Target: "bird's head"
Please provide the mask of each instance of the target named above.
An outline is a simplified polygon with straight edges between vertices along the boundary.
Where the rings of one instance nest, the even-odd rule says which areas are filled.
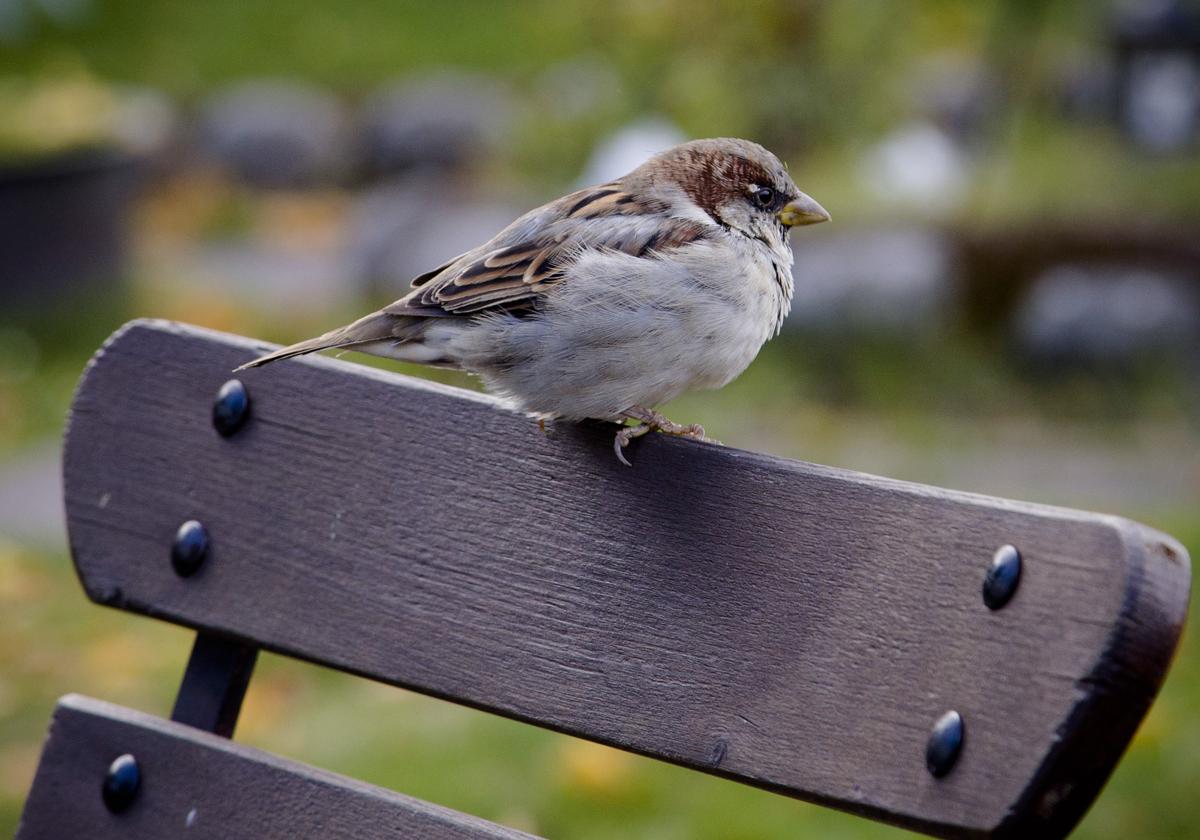
[[[683,207],[672,208],[684,216],[700,213],[716,224],[771,245],[783,242],[791,228],[828,221],[831,215],[818,203],[798,188],[784,166],[774,154],[756,143],[733,137],[693,141],[674,147],[652,158],[629,177],[648,180],[661,192],[672,193]]]

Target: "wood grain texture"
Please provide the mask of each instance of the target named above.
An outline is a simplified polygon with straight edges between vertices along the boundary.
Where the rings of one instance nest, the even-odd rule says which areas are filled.
[[[16,836],[17,840],[64,840],[69,837],[101,840],[155,840],[178,837],[221,840],[259,840],[303,838],[357,839],[377,837],[417,837],[432,840],[465,840],[471,838],[502,840],[530,840],[530,835],[237,744],[194,728],[74,694],[60,700]],[[141,786],[130,808],[113,815],[102,801],[101,786],[110,762],[126,753],[136,756],[141,772]]]
[[[211,400],[231,369],[265,349],[250,340],[162,322],[134,322],[115,334],[89,365],[72,408],[63,462],[70,541],[80,579],[92,599],[703,770],[938,835],[956,837],[1064,835],[1100,789],[1163,681],[1186,612],[1190,571],[1186,552],[1170,538],[1123,519],[952,492],[655,435],[633,445],[629,470],[611,455],[612,427],[557,425],[547,432],[487,398],[327,358],[306,358],[244,373],[253,415],[237,436],[221,439],[209,423]],[[947,709],[958,709],[967,723],[964,753],[950,775],[934,780],[923,766],[928,729]],[[1005,542],[1020,548],[1025,568],[1013,602],[995,613],[983,606],[980,586],[993,551]],[[197,575],[181,580],[168,563],[171,536],[189,518],[201,519],[212,538],[211,556]]]

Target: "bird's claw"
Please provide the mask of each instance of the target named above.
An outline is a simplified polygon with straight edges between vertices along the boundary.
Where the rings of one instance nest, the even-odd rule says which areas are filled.
[[[643,423],[636,426],[623,426],[616,434],[614,440],[614,451],[618,460],[627,467],[632,467],[632,463],[626,458],[622,450],[629,445],[629,442],[635,438],[641,437],[658,427],[649,423]]]
[[[622,451],[624,447],[628,445],[628,438],[624,436],[621,432],[618,432],[614,439],[614,452],[619,462],[628,467],[632,467],[632,463],[627,459]]]
[[[655,411],[635,406],[624,413],[627,418],[639,420],[639,426],[623,426],[617,433],[614,440],[614,451],[618,460],[626,466],[633,466],[622,452],[634,438],[640,437],[652,431],[660,431],[667,434],[684,437],[704,442],[720,443],[707,438],[703,427],[698,424],[685,425],[676,423]]]

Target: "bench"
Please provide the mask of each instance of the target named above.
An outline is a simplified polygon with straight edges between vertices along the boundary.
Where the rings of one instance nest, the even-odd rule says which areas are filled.
[[[62,468],[70,548],[81,584],[91,601],[193,628],[197,635],[170,721],[72,694],[57,706],[17,837],[64,838],[247,837],[526,837],[517,832],[230,741],[258,650],[276,652],[940,837],[1064,837],[1099,793],[1164,680],[1186,614],[1190,573],[1188,555],[1172,538],[1121,518],[953,492],[653,434],[631,446],[633,470],[612,458],[611,427],[595,424],[539,426],[486,397],[329,358],[309,357],[232,377],[229,371],[264,350],[260,342],[178,324],[137,320],[116,332],[88,365],[72,404]]]

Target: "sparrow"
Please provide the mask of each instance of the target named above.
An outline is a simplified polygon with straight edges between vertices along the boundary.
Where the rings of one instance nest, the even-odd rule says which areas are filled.
[[[464,370],[481,377],[486,389],[543,421],[597,419],[621,423],[613,444],[617,459],[629,466],[623,450],[632,440],[653,430],[705,440],[703,427],[674,423],[655,409],[687,390],[720,388],[738,376],[781,328],[793,296],[792,253],[786,242],[791,228],[830,220],[828,212],[797,187],[778,158],[760,145],[740,138],[693,140],[657,154],[622,178],[571,193],[524,214],[487,242],[414,279],[406,296],[348,325],[262,356],[237,370],[331,348],[350,349],[409,362]]]

